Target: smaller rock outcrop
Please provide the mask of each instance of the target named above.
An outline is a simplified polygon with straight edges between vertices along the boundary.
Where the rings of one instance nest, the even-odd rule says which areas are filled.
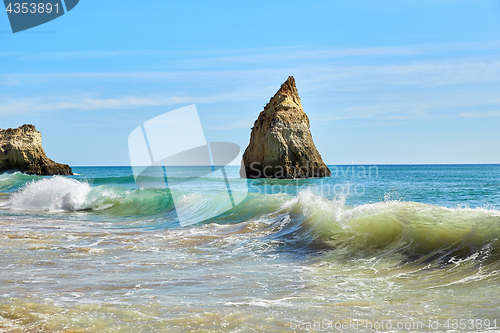
[[[331,176],[331,172],[325,164],[314,144],[310,130],[310,125],[308,117],[302,108],[294,78],[290,76],[262,111],[255,122],[251,134],[250,142],[244,154],[242,163],[244,167],[240,171],[240,177],[245,178],[271,178],[286,179],[320,177]]]
[[[57,163],[47,157],[43,149],[41,142],[41,133],[35,129],[34,125],[24,125],[15,129],[0,129],[0,171],[15,170],[21,171],[28,174],[41,175],[73,175],[70,165]]]

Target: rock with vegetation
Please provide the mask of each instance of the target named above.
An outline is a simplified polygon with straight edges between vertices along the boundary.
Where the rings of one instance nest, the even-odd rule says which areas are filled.
[[[47,157],[42,146],[41,140],[42,134],[32,125],[24,125],[15,129],[0,129],[0,172],[13,170],[21,171],[28,174],[41,175],[73,175],[72,170],[69,165],[57,163]]]
[[[244,178],[268,178],[287,179],[321,177],[328,177],[332,174],[323,161],[320,154],[316,148],[311,135],[309,120],[301,105],[294,78],[290,76],[259,115],[252,128],[250,142],[244,154],[242,163],[243,167],[240,171],[240,176]]]

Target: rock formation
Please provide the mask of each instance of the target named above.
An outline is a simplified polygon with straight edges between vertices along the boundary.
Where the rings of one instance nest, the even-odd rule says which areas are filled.
[[[312,136],[309,129],[310,125],[308,117],[302,108],[294,78],[290,76],[260,114],[252,129],[250,142],[243,156],[243,167],[240,171],[240,176],[244,178],[272,178],[285,179],[319,177],[331,176],[331,172],[324,163],[312,140]]]
[[[0,129],[0,171],[13,170],[21,171],[29,174],[42,175],[73,175],[72,171],[69,165],[57,163],[47,157],[42,147],[41,140],[41,133],[37,131],[33,125],[24,125],[16,129]]]

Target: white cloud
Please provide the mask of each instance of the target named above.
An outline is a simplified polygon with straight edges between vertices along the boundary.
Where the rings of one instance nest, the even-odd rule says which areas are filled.
[[[0,97],[0,115],[9,115],[31,113],[35,113],[39,111],[79,110],[117,109],[126,109],[150,106],[165,105],[178,103],[182,103],[182,100],[175,97],[167,98],[144,97],[124,96],[113,98],[95,98],[82,96],[64,97],[59,97],[36,97],[15,99],[8,97]]]
[[[250,118],[244,118],[246,119],[241,119],[241,120],[226,124],[221,124],[209,126],[206,127],[206,130],[212,130],[216,131],[223,130],[244,129],[248,129],[252,127],[255,120],[256,119]]]
[[[387,60],[369,65],[333,65],[327,61],[320,63],[299,62],[296,66],[288,60],[271,69],[255,66],[247,70],[236,70],[226,69],[194,71],[111,72],[15,74],[0,74],[0,83],[9,87],[9,95],[0,96],[0,115],[16,114],[42,111],[128,109],[179,104],[237,102],[261,100],[264,105],[288,75],[295,75],[302,98],[308,95],[308,101],[316,101],[316,108],[326,108],[312,113],[311,120],[318,121],[371,118],[399,120],[456,115],[459,111],[442,111],[473,106],[477,113],[459,113],[464,117],[497,117],[497,112],[481,112],[482,105],[500,105],[500,58],[496,56],[471,56],[459,58],[447,57],[424,61],[405,60],[403,56],[413,54],[436,53],[468,49],[483,50],[500,49],[500,42],[434,44],[335,50],[306,51],[294,49],[231,50],[229,57],[217,57],[217,52],[205,52],[206,60],[221,59],[221,63],[250,61],[266,63],[285,59],[330,59],[336,57],[363,56],[397,56],[398,60]],[[13,94],[19,86],[31,85],[42,88],[53,84],[62,87],[71,87],[74,92],[61,91],[61,95],[54,95],[55,87],[50,96],[42,93],[26,95],[26,89]],[[135,55],[136,51],[94,52],[53,54],[54,57],[114,57],[124,55]],[[116,83],[126,87],[128,82],[139,83],[144,87],[120,94],[115,88],[111,93],[86,92],[90,87],[105,87],[107,92]],[[227,124],[214,125],[211,129],[249,128],[251,121],[242,120]],[[154,50],[140,52],[155,54]],[[260,51],[262,58],[255,60]],[[152,94],[151,86],[157,89]],[[157,87],[165,87],[161,92]]]
[[[145,56],[153,54],[158,53],[158,51],[141,50],[119,50],[115,51],[81,51],[59,52],[49,52],[34,54],[24,55],[19,59],[31,61],[33,60],[37,61],[56,60],[72,59],[70,60],[79,59],[99,59],[115,57],[132,56]]]
[[[233,92],[202,96],[179,96],[164,94],[137,96],[119,96],[112,98],[101,98],[92,96],[93,94],[78,94],[71,96],[51,96],[39,97],[15,98],[4,96],[0,96],[0,115],[10,115],[31,113],[43,111],[78,110],[82,111],[116,109],[133,109],[147,107],[172,105],[181,104],[196,104],[239,101],[243,101],[248,100],[249,96],[241,92],[235,91]]]
[[[261,63],[280,62],[288,60],[319,59],[326,59],[346,57],[392,57],[421,55],[462,51],[480,51],[500,49],[500,41],[483,41],[479,42],[459,42],[390,46],[317,50],[307,46],[246,49],[234,49],[187,51],[180,51],[149,49],[138,50],[92,51],[48,52],[34,54],[6,53],[0,53],[0,55],[16,55],[19,59],[29,61],[38,61],[72,59],[97,59],[123,57],[151,57],[180,56],[188,59],[183,61],[190,63],[203,63],[207,62],[214,63]]]
[[[204,82],[208,85],[219,84],[226,84],[234,86],[234,82],[243,83],[250,87],[256,82],[260,87],[264,81],[271,85],[278,78],[283,81],[289,75],[300,77],[310,83],[336,82],[347,88],[376,83],[375,87],[388,84],[395,85],[416,85],[433,86],[466,84],[496,81],[500,81],[500,58],[493,58],[476,57],[469,59],[417,62],[398,64],[345,66],[324,64],[314,64],[284,67],[272,69],[230,70],[198,71],[163,71],[141,72],[88,72],[24,74],[0,74],[0,84],[7,85],[13,85],[34,84],[65,80],[112,80],[159,81],[181,83],[192,83],[198,86]]]
[[[460,113],[459,116],[466,117],[486,118],[493,117],[500,117],[500,111],[493,111],[489,112],[474,112],[464,113]]]

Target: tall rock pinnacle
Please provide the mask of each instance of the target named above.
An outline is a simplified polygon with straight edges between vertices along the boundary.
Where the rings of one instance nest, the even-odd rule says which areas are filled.
[[[251,134],[250,142],[243,156],[243,167],[240,171],[240,176],[244,178],[274,178],[285,179],[319,177],[331,176],[331,172],[324,163],[318,151],[313,143],[308,116],[303,111],[294,78],[290,76],[266,106],[255,122]]]

